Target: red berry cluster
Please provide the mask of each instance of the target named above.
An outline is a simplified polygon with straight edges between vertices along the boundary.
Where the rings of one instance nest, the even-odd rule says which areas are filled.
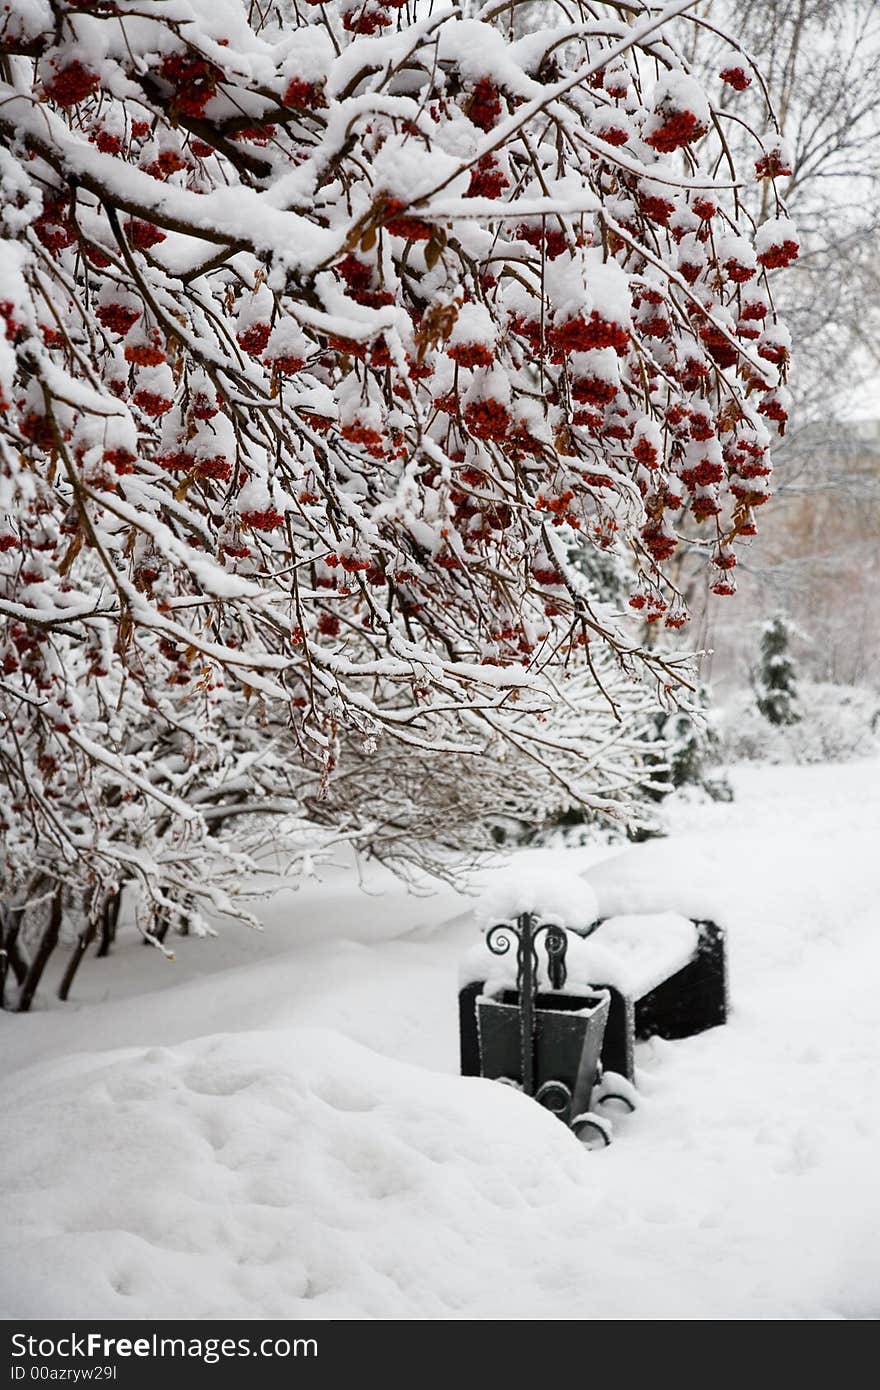
[[[500,95],[493,81],[488,78],[482,78],[477,83],[465,108],[472,123],[482,130],[487,132],[493,128],[501,116],[502,110]]]
[[[306,109],[311,110],[316,110],[325,108],[327,104],[322,84],[305,80],[299,77],[295,77],[290,80],[285,88],[282,100],[284,105],[296,110]]]
[[[664,117],[660,125],[645,135],[645,142],[660,153],[670,153],[691,143],[696,139],[705,134],[705,128],[691,110],[674,110]]]
[[[757,260],[767,269],[785,268],[799,257],[799,247],[797,241],[785,239],[779,243],[774,244],[758,254]]]
[[[60,200],[51,198],[45,203],[41,212],[32,224],[34,233],[38,239],[52,254],[56,254],[74,244],[76,240],[76,234],[70,222],[69,207]]]
[[[549,335],[551,345],[561,353],[583,352],[598,348],[612,347],[620,356],[627,351],[630,339],[629,332],[619,324],[604,319],[596,310],[592,310],[588,318],[577,315],[552,328]]]
[[[358,421],[355,421],[344,426],[341,431],[341,437],[349,442],[362,446],[367,452],[376,457],[382,457],[385,450],[385,442],[382,435],[375,429]]]
[[[464,411],[464,422],[469,432],[476,438],[487,440],[500,440],[504,438],[510,426],[510,413],[503,403],[491,398],[469,402]]]
[[[102,325],[110,331],[124,337],[141,316],[141,310],[130,303],[115,302],[109,302],[96,307],[95,316]]]
[[[187,167],[187,162],[178,150],[171,148],[166,148],[161,151],[143,167],[145,172],[160,180],[165,180],[175,173]]]
[[[460,343],[446,347],[447,355],[461,367],[466,368],[488,367],[492,364],[494,357],[492,349],[485,344],[473,342],[475,343]]]
[[[149,416],[157,418],[167,413],[172,408],[173,402],[170,398],[144,388],[135,391],[133,397],[135,404]]]
[[[152,223],[139,219],[131,219],[126,224],[125,230],[131,245],[136,249],[145,251],[162,242],[166,239],[166,233]]]
[[[433,234],[433,229],[430,224],[416,217],[406,216],[399,216],[405,205],[398,199],[388,199],[385,206],[385,226],[388,232],[392,235],[401,237],[411,241],[429,240]]]
[[[241,515],[241,524],[253,530],[260,530],[269,532],[281,528],[284,524],[284,516],[272,507],[262,509],[245,511]]]
[[[652,222],[664,227],[668,226],[670,216],[675,212],[675,204],[658,194],[639,192],[638,201],[640,210],[645,218]]]
[[[597,407],[604,407],[612,402],[617,396],[618,388],[612,381],[593,376],[574,378],[571,386],[573,398],[580,403],[593,405]]]
[[[44,88],[48,97],[58,106],[67,107],[75,105],[94,95],[98,90],[100,83],[99,76],[77,59],[60,65],[53,59],[50,64],[52,71],[44,82]]]
[[[103,128],[99,128],[90,135],[90,139],[103,154],[118,155],[122,149],[122,138],[118,133]]]
[[[721,80],[737,91],[744,91],[751,84],[752,78],[747,73],[743,65],[732,62],[723,68],[719,75]]]
[[[172,106],[179,114],[190,117],[201,117],[210,101],[216,94],[223,75],[217,66],[203,57],[188,50],[167,55],[160,64],[159,76],[173,88]]]
[[[166,360],[166,349],[160,334],[156,330],[152,330],[149,335],[138,341],[127,343],[124,350],[125,359],[132,364],[140,366],[153,366],[158,365]]]
[[[757,179],[773,179],[792,175],[792,169],[789,162],[777,151],[771,151],[760,157],[755,162],[755,175]]]
[[[269,340],[271,329],[268,323],[258,322],[248,326],[236,335],[237,341],[242,350],[254,357],[259,357],[265,350]]]
[[[347,10],[343,15],[342,20],[343,28],[352,34],[370,35],[375,33],[380,29],[390,26],[392,20],[386,9],[375,3],[375,0],[368,0],[365,5]]]
[[[482,197],[496,200],[509,185],[509,179],[492,154],[481,157],[471,171],[470,181],[465,197]]]

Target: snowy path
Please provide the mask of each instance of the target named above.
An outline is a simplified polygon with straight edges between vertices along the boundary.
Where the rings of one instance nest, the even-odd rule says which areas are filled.
[[[356,897],[346,876],[277,905],[263,939],[230,929],[218,943],[184,942],[174,967],[134,943],[83,973],[79,1006],[0,1020],[4,1050],[0,1313],[6,1316],[751,1317],[875,1317],[880,1315],[880,1232],[877,972],[880,964],[880,763],[840,767],[740,770],[734,805],[679,808],[673,836],[619,853],[590,869],[604,913],[651,908],[717,915],[729,927],[734,1013],[729,1026],[680,1043],[646,1043],[639,1052],[640,1111],[620,1124],[611,1150],[587,1154],[551,1116],[504,1087],[456,1078],[455,969],[473,933],[457,895]]]

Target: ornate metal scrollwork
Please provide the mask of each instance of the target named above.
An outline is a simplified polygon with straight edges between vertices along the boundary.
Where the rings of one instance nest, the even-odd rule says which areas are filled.
[[[534,934],[536,938],[539,932],[545,932],[545,947],[548,959],[548,972],[552,989],[561,990],[564,986],[567,976],[567,966],[566,962],[568,939],[566,931],[558,925],[549,923],[539,927]]]
[[[514,939],[519,940],[519,931],[513,923],[505,922],[493,925],[487,932],[485,940],[488,948],[494,955],[506,955],[510,950]]]
[[[548,975],[552,989],[562,989],[566,979],[567,932],[560,925],[553,923],[536,924],[536,914],[526,912],[520,915],[515,922],[496,923],[488,930],[485,938],[488,949],[495,955],[505,955],[510,951],[515,940],[517,947],[517,983],[521,1016],[521,1044],[523,1088],[527,1094],[535,1096],[535,1064],[534,1053],[535,1011],[539,971],[538,938],[543,934],[547,960]]]
[[[516,923],[504,922],[493,925],[486,933],[486,944],[490,952],[499,956],[508,954],[515,940],[517,947],[517,988],[521,990],[523,982],[524,953],[530,946],[533,977],[536,982],[539,964],[537,947],[539,935],[544,934],[544,943],[547,956],[548,975],[552,989],[563,989],[567,976],[566,960],[568,941],[567,931],[559,925],[551,922],[534,926],[534,914],[521,914]]]

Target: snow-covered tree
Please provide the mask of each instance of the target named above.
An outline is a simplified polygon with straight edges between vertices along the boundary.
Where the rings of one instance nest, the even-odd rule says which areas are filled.
[[[285,3],[23,0],[0,14],[0,304],[6,335],[0,342],[0,614],[4,618],[0,758],[5,895],[12,906],[74,886],[90,894],[92,923],[121,878],[137,880],[149,912],[202,902],[232,912],[262,811],[286,818],[294,842],[340,773],[342,754],[368,758],[383,740],[423,758],[525,759],[545,782],[573,786],[584,803],[625,814],[633,792],[627,716],[643,707],[645,680],[667,701],[687,676],[687,660],[642,641],[623,611],[599,600],[575,554],[585,546],[628,554],[637,579],[628,604],[650,622],[676,630],[688,617],[667,562],[684,547],[702,554],[717,594],[732,594],[736,547],[769,495],[770,439],[787,421],[789,336],[774,311],[773,273],[798,257],[798,238],[774,190],[786,160],[773,114],[765,102],[748,165],[737,170],[726,133],[739,117],[719,96],[760,77],[739,53],[704,92],[671,40],[690,4],[591,3],[547,9],[545,28],[515,38],[508,3],[467,14],[375,0]],[[757,177],[767,188],[766,214],[758,226],[742,193]],[[578,727],[566,714],[584,683],[600,696]]]
[[[794,663],[790,651],[791,629],[783,614],[777,614],[764,625],[761,633],[759,662],[753,674],[753,679],[757,708],[766,720],[773,725],[782,726],[794,724],[801,718],[797,709],[797,687]]]

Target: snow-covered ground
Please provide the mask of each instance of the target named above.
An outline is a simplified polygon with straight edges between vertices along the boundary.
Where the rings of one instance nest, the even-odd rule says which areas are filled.
[[[877,999],[880,958],[880,762],[840,766],[739,769],[734,804],[676,806],[671,837],[616,852],[571,851],[565,861],[588,875],[603,914],[656,911],[715,916],[728,927],[734,1009],[728,1026],[678,1043],[651,1041],[637,1050],[641,1109],[617,1123],[613,1146],[589,1153],[549,1114],[505,1086],[457,1076],[456,969],[476,930],[466,902],[450,890],[416,899],[376,874],[371,897],[360,895],[349,870],[274,902],[262,936],[228,927],[219,941],[181,940],[174,965],[130,939],[107,961],[89,962],[76,981],[77,1003],[1,1019],[4,1141],[0,1163],[0,1313],[7,1317],[211,1317],[859,1318],[880,1316],[880,1034]]]

